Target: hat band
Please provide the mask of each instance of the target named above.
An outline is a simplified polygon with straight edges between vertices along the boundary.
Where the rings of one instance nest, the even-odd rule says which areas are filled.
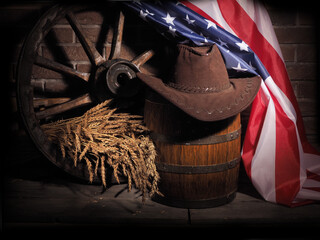
[[[198,93],[202,94],[207,93],[214,93],[223,91],[231,87],[231,84],[229,83],[222,85],[218,87],[214,86],[215,87],[209,87],[191,86],[187,86],[182,84],[178,84],[173,82],[168,82],[166,85],[179,91],[187,93]]]

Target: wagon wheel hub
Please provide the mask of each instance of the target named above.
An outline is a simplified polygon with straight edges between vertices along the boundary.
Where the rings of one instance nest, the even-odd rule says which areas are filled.
[[[137,66],[131,62],[127,60],[121,59],[113,59],[105,62],[98,66],[94,79],[93,84],[92,91],[92,95],[96,97],[99,101],[103,101],[111,97],[131,97],[138,93],[140,86],[139,82],[136,78],[136,74],[139,70]]]

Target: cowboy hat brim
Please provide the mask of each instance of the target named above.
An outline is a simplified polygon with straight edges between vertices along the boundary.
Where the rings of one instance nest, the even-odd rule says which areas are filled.
[[[182,110],[189,115],[201,121],[215,121],[222,120],[235,115],[247,108],[251,103],[255,97],[260,87],[261,79],[259,76],[244,78],[230,79],[230,87],[220,92],[200,93],[191,93],[178,90],[167,85],[159,78],[142,73],[137,73],[137,77],[148,86],[170,102]]]

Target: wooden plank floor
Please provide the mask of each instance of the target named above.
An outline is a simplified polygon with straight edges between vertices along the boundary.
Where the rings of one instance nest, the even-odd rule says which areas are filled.
[[[80,229],[84,226],[91,228],[108,227],[153,227],[202,228],[213,228],[228,231],[231,227],[239,232],[249,228],[257,230],[271,228],[283,229],[283,234],[293,233],[295,237],[302,236],[305,232],[309,233],[320,227],[320,204],[313,204],[296,208],[290,208],[270,203],[264,201],[254,189],[245,175],[241,170],[239,181],[239,189],[235,200],[229,204],[215,208],[201,209],[185,209],[166,206],[148,199],[143,203],[139,192],[133,190],[128,193],[126,184],[114,185],[105,191],[102,191],[102,186],[83,183],[73,178],[54,166],[39,154],[32,146],[28,144],[24,146],[23,158],[11,155],[6,158],[4,185],[3,210],[3,230],[26,229]],[[273,231],[264,231],[264,234],[275,235]]]

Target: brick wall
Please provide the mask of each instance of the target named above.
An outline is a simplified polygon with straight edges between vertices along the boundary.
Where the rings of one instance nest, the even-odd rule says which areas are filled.
[[[319,149],[320,143],[319,96],[319,71],[317,67],[319,64],[319,55],[317,29],[316,14],[312,8],[304,8],[297,3],[290,4],[288,9],[288,4],[276,4],[272,1],[268,1],[267,6],[285,61],[290,79],[296,95],[304,120],[307,136],[311,143]],[[8,107],[8,112],[7,123],[15,133],[20,132],[22,128],[19,122],[15,101],[15,70],[19,53],[24,39],[42,13],[53,4],[49,1],[41,1],[41,2],[1,4],[0,9],[0,30],[2,34],[2,46],[4,46],[6,51],[2,58],[3,76],[5,76],[5,86],[9,89],[3,97]],[[72,67],[81,71],[86,71],[90,68],[90,64],[77,38],[70,27],[66,22],[62,22],[54,28],[54,33],[59,40],[58,45],[63,46],[65,50],[64,54],[67,56],[72,56],[73,61],[69,62]],[[96,42],[101,32],[101,26],[104,14],[92,12],[80,16],[79,20],[92,41]],[[60,79],[58,74],[35,68],[34,71],[36,76],[40,78],[47,78],[49,73],[50,78]],[[98,43],[100,52],[104,55],[110,43],[110,39],[105,39],[104,43]],[[41,51],[44,56],[49,57],[53,54],[49,52],[44,43]],[[130,34],[139,33],[141,37],[141,30],[138,25]],[[127,54],[134,56],[135,53],[131,53],[127,48]]]
[[[316,10],[308,2],[307,7],[298,2],[291,3],[287,1],[280,3],[273,3],[270,0],[267,4],[267,8],[277,36],[286,65],[290,80],[300,107],[304,123],[307,136],[310,142],[319,149],[320,122],[319,117],[320,112],[319,105],[320,98],[319,97],[320,88],[319,75],[319,43],[319,23]]]

